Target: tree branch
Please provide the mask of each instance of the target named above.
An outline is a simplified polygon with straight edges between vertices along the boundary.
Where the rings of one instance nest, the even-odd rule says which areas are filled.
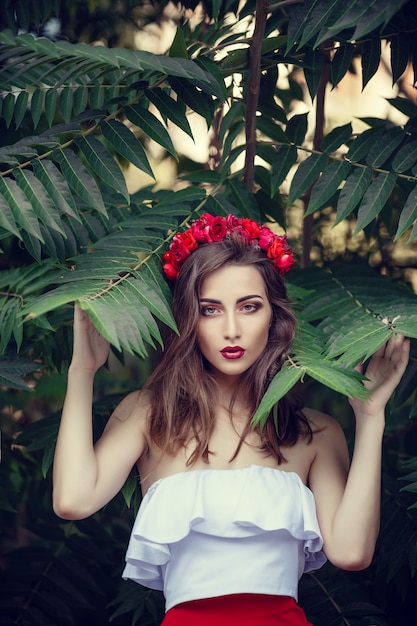
[[[249,74],[248,87],[246,99],[246,147],[245,166],[244,183],[251,192],[253,189],[255,168],[254,163],[256,152],[256,116],[259,98],[261,71],[261,58],[262,46],[265,30],[268,7],[267,0],[256,0],[255,27],[251,45],[249,49]]]

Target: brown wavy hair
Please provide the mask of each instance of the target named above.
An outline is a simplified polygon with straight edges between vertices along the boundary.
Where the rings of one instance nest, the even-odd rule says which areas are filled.
[[[216,396],[216,383],[210,373],[197,341],[197,329],[200,313],[200,293],[203,282],[210,273],[227,265],[252,266],[261,273],[272,310],[272,321],[266,348],[253,365],[242,375],[229,407],[231,417],[237,396],[250,408],[247,425],[241,436],[241,441],[232,458],[236,457],[245,438],[252,428],[251,420],[271,380],[281,367],[295,333],[296,321],[289,302],[284,281],[263,251],[249,245],[237,234],[232,238],[219,242],[199,246],[184,263],[174,286],[172,309],[180,334],[170,331],[165,340],[165,348],[161,359],[145,386],[150,392],[151,404],[149,430],[151,440],[165,452],[172,454],[194,439],[196,446],[188,461],[189,466],[201,458],[208,461],[210,437],[213,431],[215,420],[212,398]],[[280,447],[294,445],[300,436],[306,436],[311,440],[312,432],[309,422],[297,405],[285,397],[278,402],[278,430],[271,412],[262,431],[256,426],[261,438],[261,448],[267,455],[274,454],[279,464],[285,460]]]

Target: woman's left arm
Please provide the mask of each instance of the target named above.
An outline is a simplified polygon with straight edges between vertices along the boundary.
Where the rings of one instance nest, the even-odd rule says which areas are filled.
[[[341,427],[333,420],[323,417],[323,430],[315,435],[317,442],[316,455],[310,470],[309,483],[316,500],[318,518],[324,541],[324,550],[329,560],[339,568],[357,570],[367,567],[372,559],[379,530],[380,518],[381,457],[386,405],[406,369],[409,356],[409,341],[401,335],[395,335],[373,355],[368,364],[365,374],[368,380],[364,383],[369,392],[369,400],[350,399],[356,421],[355,443],[350,468],[345,438]],[[362,365],[357,369],[362,372]]]

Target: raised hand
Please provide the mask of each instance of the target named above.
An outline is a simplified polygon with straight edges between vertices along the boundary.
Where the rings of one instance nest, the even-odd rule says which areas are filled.
[[[369,397],[367,401],[363,401],[357,398],[351,398],[350,403],[356,415],[371,415],[383,412],[388,401],[401,379],[403,375],[407,365],[409,357],[409,340],[402,335],[396,334],[389,339],[389,341],[378,349],[371,358],[365,370],[363,364],[359,364],[356,369],[361,373],[364,373],[367,379],[364,383],[369,391]]]
[[[74,331],[73,354],[71,366],[90,371],[95,372],[105,363],[108,357],[110,345],[108,341],[101,335],[94,325],[91,319],[86,311],[82,310],[79,306],[75,305],[74,310]]]

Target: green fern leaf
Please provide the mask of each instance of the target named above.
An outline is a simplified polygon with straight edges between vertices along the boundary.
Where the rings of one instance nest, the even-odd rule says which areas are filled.
[[[103,135],[106,139],[122,157],[126,158],[127,160],[138,168],[154,178],[154,176],[143,146],[125,124],[114,120],[101,120],[100,125]]]
[[[358,315],[358,320],[355,326],[352,322],[352,316],[350,316],[350,325],[351,329],[349,332],[330,337],[328,355],[332,358],[343,355],[341,359],[349,365],[356,365],[359,361],[366,360],[381,346],[389,339],[392,333],[388,325],[381,320],[371,316],[366,318],[362,315]]]
[[[22,306],[22,300],[18,297],[10,297],[5,299],[3,305],[0,303],[0,326],[1,330],[0,341],[0,354],[3,354],[7,348],[11,337],[14,335],[16,341],[17,353],[20,349],[22,340],[22,329],[17,330],[17,325],[19,322],[19,313]]]
[[[88,98],[88,90],[86,86],[81,86],[76,89],[74,93],[73,102],[73,112],[75,116],[85,111],[87,106]]]
[[[309,376],[315,380],[339,393],[348,397],[356,397],[367,400],[368,394],[362,382],[362,377],[354,370],[348,370],[345,364],[339,364],[331,360],[319,359],[315,356],[309,357],[305,357],[301,354],[297,354],[297,361],[300,367],[304,368],[305,374]]]
[[[406,136],[405,130],[397,127],[394,127],[383,134],[371,147],[366,158],[366,162],[373,167],[378,168],[382,166],[398,147],[402,142]]]
[[[295,43],[299,42],[305,25],[310,19],[311,13],[315,5],[319,3],[320,0],[307,0],[302,7],[297,6],[295,11],[291,15],[291,19],[289,20],[287,36],[288,36],[288,40],[285,54],[287,55],[293,47]]]
[[[64,87],[61,92],[59,98],[59,105],[62,116],[65,122],[69,122],[71,118],[73,109],[73,91],[71,87]]]
[[[417,117],[417,104],[403,97],[398,96],[394,98],[387,98],[386,100],[395,108],[408,117],[412,118]]]
[[[279,148],[272,160],[272,169],[270,193],[272,198],[278,190],[280,186],[284,181],[290,169],[295,163],[297,159],[297,148],[293,145],[287,144],[279,147]]]
[[[73,197],[67,183],[57,168],[51,161],[46,162],[40,161],[34,161],[32,165],[34,173],[46,189],[56,206],[61,212],[75,219],[80,220]]]
[[[94,172],[99,178],[122,196],[128,204],[130,199],[125,180],[119,166],[107,151],[99,140],[94,137],[83,137],[81,136],[76,138],[75,142],[82,153],[86,161]]]
[[[55,88],[50,88],[45,92],[44,113],[50,128],[54,122],[56,118],[57,111],[58,93]]]
[[[164,301],[156,284],[150,283],[148,274],[148,283],[144,281],[140,275],[136,274],[136,278],[128,281],[126,285],[127,291],[133,294],[145,305],[147,310],[148,310],[165,324],[174,330],[176,329],[176,325],[170,309]],[[159,332],[155,325],[155,331],[159,340]]]
[[[28,201],[22,190],[18,186],[16,182],[12,179],[0,178],[0,194],[2,194],[11,210],[16,224],[19,224],[22,228],[42,242],[44,242],[40,229],[38,220],[32,209],[31,205]]]
[[[72,151],[68,150],[58,150],[54,152],[53,157],[55,161],[59,164],[62,174],[70,186],[74,191],[87,205],[101,213],[107,217],[107,213],[100,190],[95,180]]]
[[[390,19],[399,9],[403,3],[402,0],[391,0],[387,3],[385,0],[369,3],[365,2],[366,7],[366,11],[359,19],[356,23],[356,27],[352,35],[352,40],[357,40],[376,30],[379,26],[387,24]]]
[[[324,171],[313,187],[305,216],[313,213],[317,210],[323,208],[328,200],[335,194],[342,181],[344,181],[348,175],[351,167],[346,161],[333,161]]]
[[[286,362],[281,371],[276,374],[263,397],[252,419],[252,426],[256,426],[259,422],[261,429],[262,429],[273,406],[285,395],[289,392],[305,373],[301,367],[295,367]]]
[[[417,140],[413,140],[404,144],[394,157],[392,163],[392,169],[396,172],[401,173],[406,171],[410,169],[417,161]]]
[[[156,107],[161,114],[172,121],[176,125],[194,140],[193,133],[187,118],[185,107],[179,102],[170,97],[166,91],[160,88],[154,88],[145,90],[145,95]]]
[[[10,209],[9,204],[7,198],[0,193],[0,227],[16,236],[17,238],[21,239],[21,235],[17,224],[14,215]]]
[[[47,228],[55,230],[65,237],[65,231],[61,223],[60,216],[51,197],[47,193],[46,189],[30,170],[26,169],[16,169],[14,172],[15,181],[22,190],[32,206],[33,210],[40,220]]]
[[[143,358],[148,355],[141,335],[138,331],[138,323],[132,315],[131,307],[132,303],[123,300],[123,307],[120,307],[120,315],[116,316],[110,309],[101,299],[93,299],[85,300],[83,299],[79,301],[80,308],[87,310],[99,332],[119,351],[125,351],[131,354],[136,353]],[[136,312],[136,318],[139,318],[140,312]]]
[[[170,85],[179,98],[194,111],[198,113],[206,120],[207,126],[209,128],[212,122],[212,118],[214,103],[212,99],[199,89],[195,82],[188,81],[182,78],[169,77],[168,81]]]
[[[300,146],[303,142],[307,131],[308,121],[308,116],[307,112],[302,114],[298,114],[291,117],[286,126],[285,134],[289,141]]]
[[[335,128],[326,135],[323,139],[320,145],[321,150],[326,153],[329,154],[335,151],[343,145],[347,143],[352,134],[352,126],[350,122],[344,125]]]
[[[384,127],[378,127],[374,128],[371,128],[363,132],[352,142],[346,155],[346,159],[352,162],[359,162],[367,155],[373,144],[373,142],[377,141],[384,131]]]
[[[336,51],[331,63],[331,83],[333,88],[335,88],[347,73],[351,65],[354,51],[355,51],[355,45],[348,43],[342,43]]]
[[[31,109],[31,113],[33,121],[34,127],[36,129],[39,123],[44,107],[44,91],[40,89],[36,89],[32,95],[30,103]]]
[[[63,285],[40,296],[35,299],[26,301],[22,310],[22,315],[29,319],[41,316],[48,312],[73,302],[83,297],[95,296],[101,292],[106,285],[106,281],[95,279],[90,281],[84,280],[81,283],[77,282]],[[65,275],[63,270],[62,275]]]
[[[416,221],[417,217],[417,184],[411,191],[408,196],[405,203],[401,213],[397,230],[394,240],[396,240]],[[410,237],[409,241],[412,241],[414,238],[413,233]]]
[[[287,202],[287,206],[290,206],[296,199],[301,197],[314,182],[325,168],[327,163],[327,157],[322,154],[313,154],[309,157],[300,163],[296,171],[293,178],[290,189]]]
[[[348,177],[339,195],[336,213],[335,225],[339,223],[349,215],[351,214],[362,199],[365,192],[368,188],[372,181],[372,172],[371,168],[356,168]]]
[[[256,122],[257,130],[264,135],[276,142],[281,143],[288,144],[289,140],[287,136],[284,132],[279,124],[274,120],[265,115],[261,115],[256,118]],[[258,150],[261,148],[259,145]]]
[[[9,128],[14,115],[15,103],[15,98],[14,94],[10,93],[6,95],[6,97],[2,99],[3,103],[2,109],[3,115],[7,128]]]
[[[312,2],[313,5],[308,13],[309,17],[304,22],[304,26],[300,40],[297,49],[301,48],[306,44],[322,29],[326,27],[328,22],[332,23],[334,14],[340,7],[340,0],[328,0],[326,1]]]
[[[15,389],[21,389],[27,391],[29,390],[29,386],[25,382],[22,377],[28,374],[40,369],[40,364],[34,363],[31,361],[25,360],[20,358],[12,359],[5,357],[0,357],[0,384],[6,388]]]
[[[363,44],[361,61],[362,71],[362,88],[363,90],[369,81],[376,73],[380,64],[381,58],[381,42],[379,38],[370,36]]]
[[[91,88],[90,93],[90,108],[94,110],[94,109],[101,110],[105,101],[105,89],[104,85],[100,83],[101,84],[96,84]]]
[[[393,171],[389,173],[380,173],[371,184],[365,193],[358,211],[358,218],[354,235],[358,233],[370,223],[381,211],[388,199],[395,185],[397,176]]]
[[[20,126],[27,111],[29,98],[27,91],[23,91],[17,97],[14,110],[14,115],[15,127],[17,130]]]

